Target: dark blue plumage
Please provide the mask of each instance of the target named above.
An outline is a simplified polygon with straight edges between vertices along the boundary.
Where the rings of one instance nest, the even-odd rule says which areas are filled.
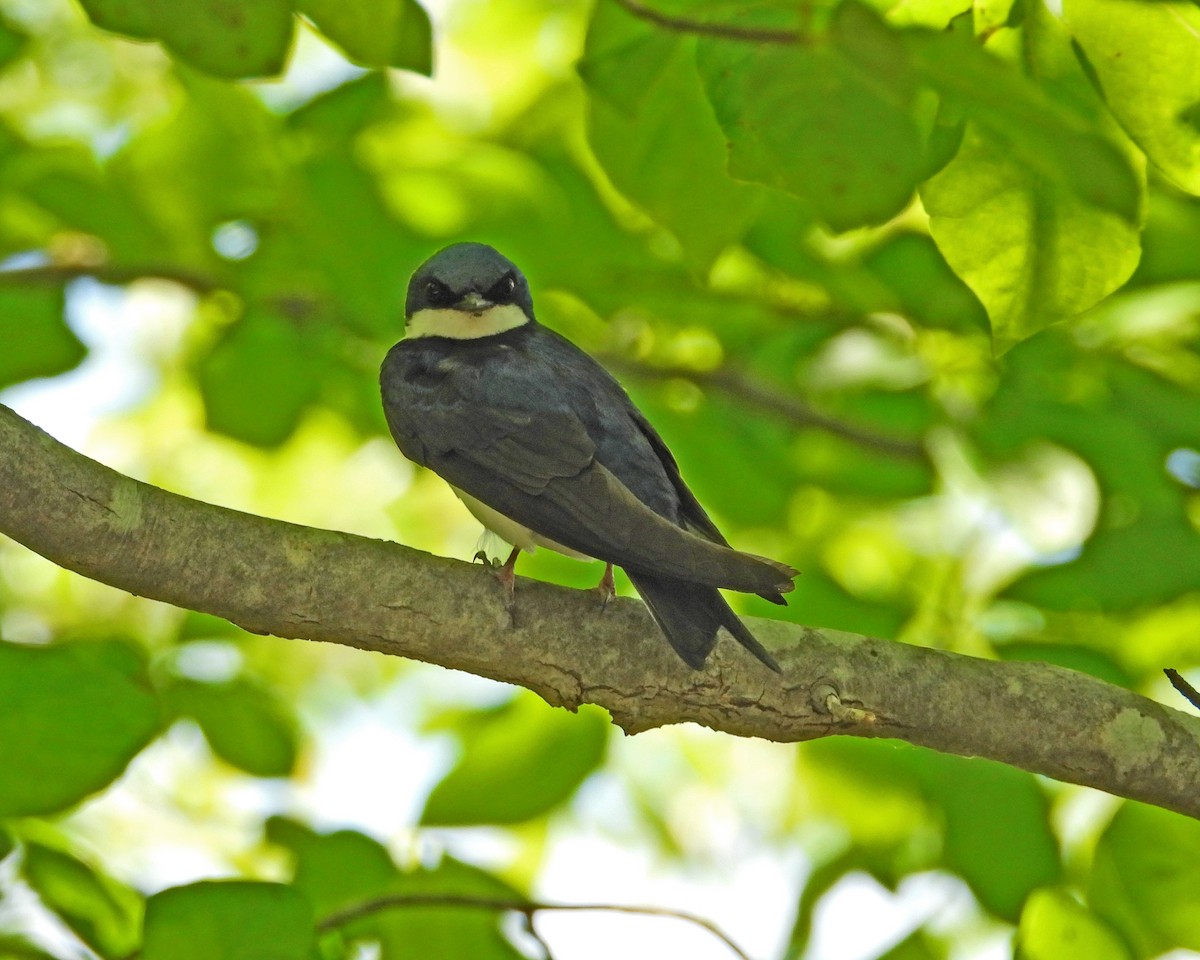
[[[732,550],[681,478],[672,454],[614,378],[587,354],[534,320],[532,302],[524,276],[511,262],[484,244],[460,244],[442,251],[419,268],[410,283],[407,305],[409,337],[390,350],[380,372],[384,407],[394,438],[407,457],[434,470],[457,489],[486,525],[530,531],[534,541],[623,566],[676,651],[690,666],[701,668],[722,625],[771,669],[780,668],[730,609],[716,587],[754,592],[780,604],[796,572],[783,564]]]

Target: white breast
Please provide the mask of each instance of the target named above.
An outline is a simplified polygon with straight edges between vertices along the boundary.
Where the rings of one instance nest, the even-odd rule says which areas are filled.
[[[454,492],[476,519],[480,521],[487,529],[508,543],[518,547],[529,553],[535,553],[537,546],[543,546],[574,559],[589,560],[593,558],[539,535],[527,527],[502,514],[459,489],[452,487]]]

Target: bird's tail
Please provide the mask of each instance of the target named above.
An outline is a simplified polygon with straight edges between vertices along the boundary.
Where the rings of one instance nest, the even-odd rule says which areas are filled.
[[[693,669],[701,669],[714,645],[718,629],[723,626],[748,650],[765,665],[776,672],[782,672],[778,663],[762,646],[732,610],[716,588],[627,570],[629,578],[645,602],[658,625],[680,657]]]

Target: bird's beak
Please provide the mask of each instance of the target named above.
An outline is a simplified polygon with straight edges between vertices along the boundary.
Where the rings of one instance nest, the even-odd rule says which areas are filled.
[[[463,296],[455,306],[457,310],[473,313],[478,315],[493,305],[491,302],[477,292],[471,291]]]

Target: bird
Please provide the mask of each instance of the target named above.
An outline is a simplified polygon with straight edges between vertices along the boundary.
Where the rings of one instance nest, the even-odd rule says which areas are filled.
[[[404,456],[443,477],[482,526],[513,546],[507,561],[492,568],[506,588],[506,606],[513,612],[514,569],[519,554],[542,546],[575,558],[604,561],[606,573],[597,588],[609,599],[613,594],[612,565],[621,566],[673,649],[691,669],[703,669],[722,627],[769,669],[782,673],[780,666],[732,610],[718,588],[753,593],[782,606],[798,572],[786,564],[733,549],[688,487],[668,446],[616,380],[595,358],[536,320],[529,283],[519,267],[491,246],[465,241],[443,248],[415,269],[406,292],[404,338],[389,349],[379,371],[382,401],[389,430]]]

